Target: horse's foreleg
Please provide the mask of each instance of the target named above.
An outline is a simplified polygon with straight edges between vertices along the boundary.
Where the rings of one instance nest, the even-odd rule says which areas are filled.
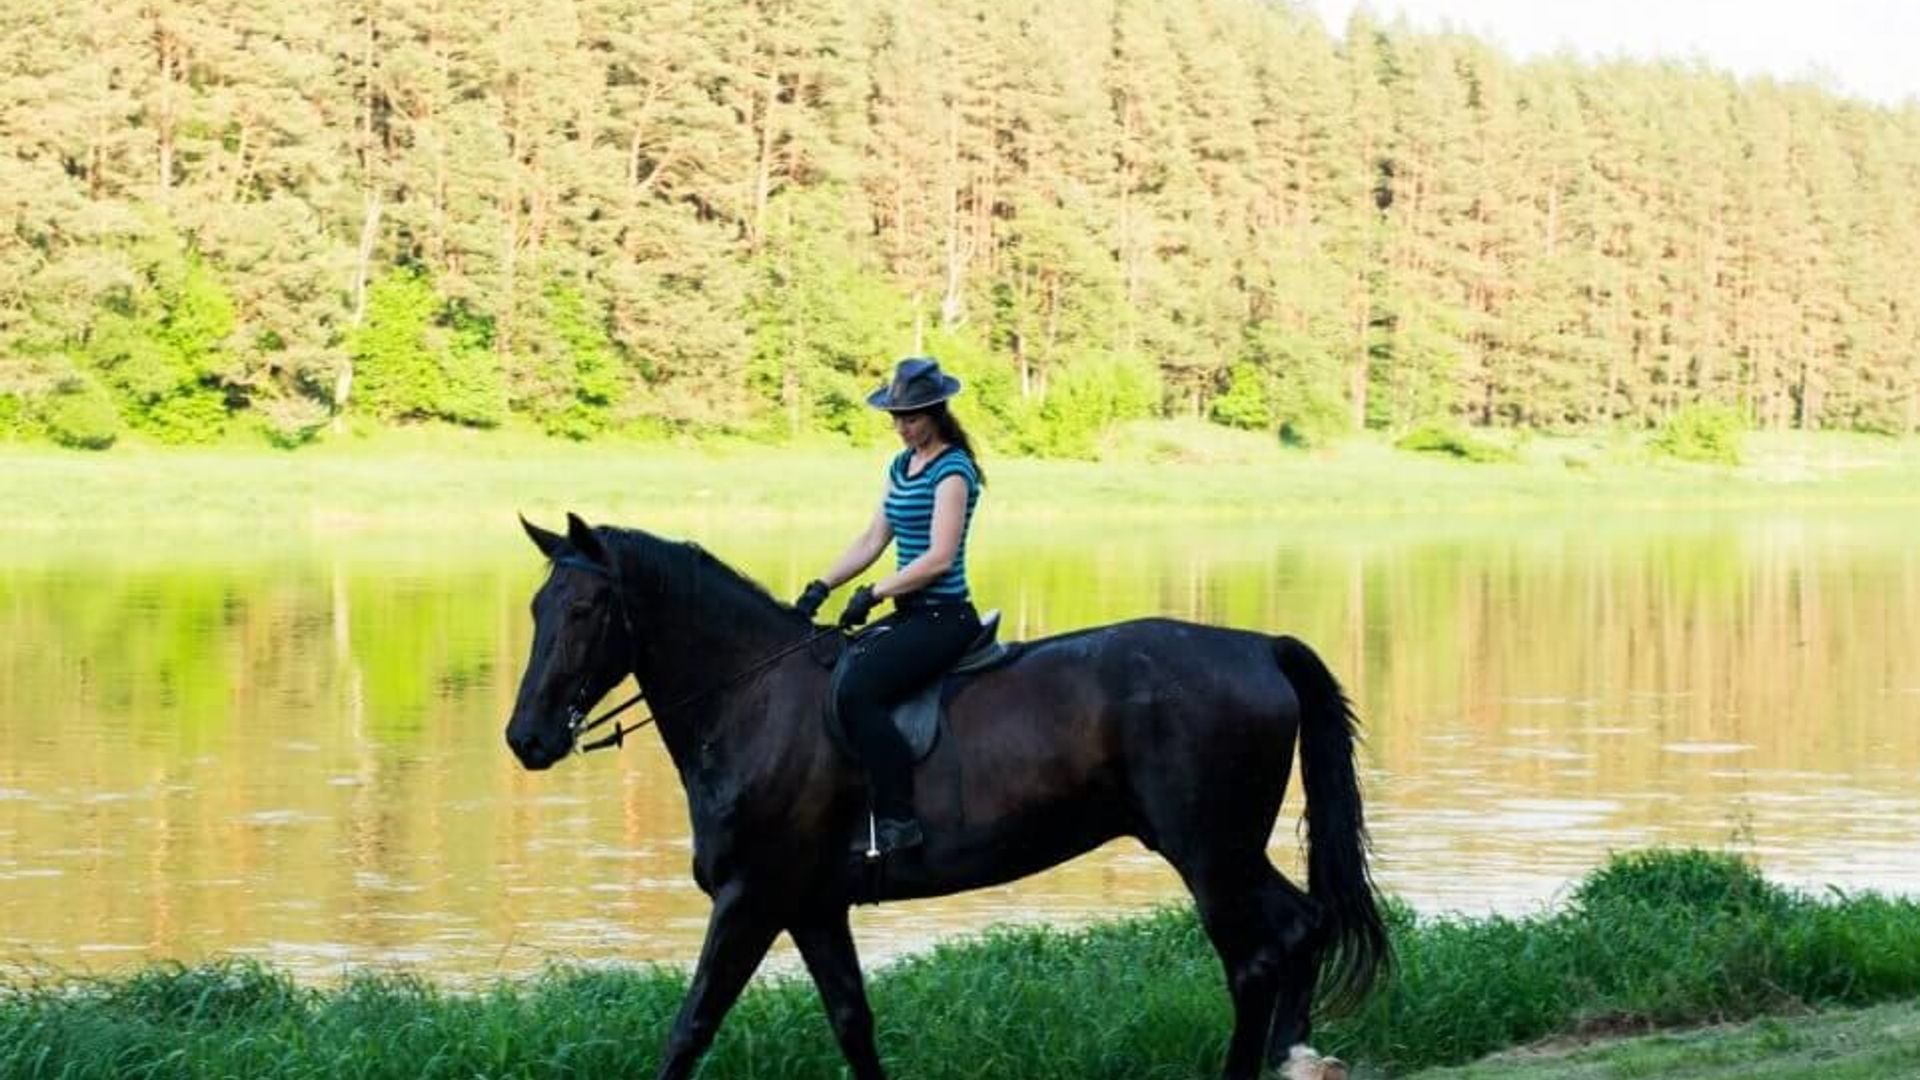
[[[885,1080],[875,1047],[873,1017],[865,994],[864,983],[845,908],[816,920],[788,928],[821,995],[835,1036],[856,1080]]]
[[[722,1020],[765,955],[778,930],[772,921],[749,907],[736,891],[722,891],[715,899],[703,949],[688,992],[670,1033],[658,1075],[659,1080],[682,1080],[690,1075],[701,1054],[709,1047]]]

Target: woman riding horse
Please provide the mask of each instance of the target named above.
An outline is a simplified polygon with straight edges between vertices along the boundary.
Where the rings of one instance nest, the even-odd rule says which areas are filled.
[[[966,536],[984,479],[967,435],[946,402],[961,389],[959,380],[942,372],[936,359],[916,357],[900,361],[892,381],[871,393],[867,403],[892,415],[893,425],[905,447],[889,464],[884,495],[867,527],[819,578],[810,581],[794,606],[811,618],[833,589],[861,574],[893,543],[898,554],[895,573],[855,590],[838,622],[843,630],[861,625],[879,600],[893,599],[895,611],[869,632],[839,685],[838,713],[869,774],[876,851],[901,851],[921,844],[924,835],[913,808],[913,751],[890,720],[890,708],[946,671],[962,656],[981,628],[970,598],[965,569]]]
[[[1100,626],[1030,642],[1013,662],[961,679],[947,700],[946,731],[921,766],[919,806],[925,842],[886,859],[877,891],[868,862],[847,851],[867,813],[867,784],[822,723],[830,673],[809,647],[831,633],[698,547],[631,530],[591,526],[571,514],[565,536],[525,525],[551,567],[533,602],[534,638],[505,739],[526,768],[547,769],[579,749],[586,709],[630,673],[653,704],[657,731],[684,787],[693,837],[693,878],[713,903],[705,944],[659,1064],[660,1080],[685,1080],[776,936],[790,933],[820,993],[855,1080],[884,1077],[847,912],[855,901],[932,896],[1013,881],[1126,835],[1168,860],[1189,890],[1225,972],[1234,1022],[1223,1075],[1238,1080],[1304,1060],[1315,999],[1337,1007],[1357,1001],[1390,964],[1391,948],[1370,879],[1362,801],[1354,766],[1355,721],[1340,686],[1312,649],[1294,638],[1155,618]],[[1304,782],[1308,889],[1296,887],[1273,866],[1267,851],[1298,747]]]

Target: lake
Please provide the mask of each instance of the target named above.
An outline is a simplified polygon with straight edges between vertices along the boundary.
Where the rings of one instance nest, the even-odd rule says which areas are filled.
[[[531,634],[527,604],[544,568],[515,528],[443,550],[430,535],[304,534],[297,543],[210,536],[11,537],[0,554],[0,963],[16,969],[114,971],[157,960],[251,953],[318,981],[362,965],[411,967],[455,985],[561,962],[693,961],[707,906],[691,880],[685,802],[655,735],[536,775],[518,768],[500,738]],[[1282,519],[1198,525],[982,525],[969,553],[976,591],[1016,640],[1152,613],[1293,634],[1313,644],[1347,685],[1367,730],[1362,763],[1379,883],[1425,912],[1526,911],[1553,900],[1611,850],[1698,844],[1749,852],[1771,877],[1801,885],[1920,893],[1920,518],[1911,509],[1527,517]],[[1000,922],[1043,920],[1073,925],[1182,898],[1173,873],[1132,841],[1121,841],[1054,871],[1005,888],[857,912],[855,930],[869,964]],[[678,530],[787,596],[838,551],[847,529],[702,522]],[[1272,847],[1281,867],[1296,872],[1297,776]],[[798,967],[784,942],[774,966]]]

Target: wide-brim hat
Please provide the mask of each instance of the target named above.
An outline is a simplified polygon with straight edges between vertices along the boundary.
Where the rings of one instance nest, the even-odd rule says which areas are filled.
[[[908,412],[922,410],[945,401],[958,393],[962,385],[960,380],[943,372],[937,360],[930,357],[910,357],[899,362],[891,382],[872,392],[867,399],[868,405],[890,412]]]

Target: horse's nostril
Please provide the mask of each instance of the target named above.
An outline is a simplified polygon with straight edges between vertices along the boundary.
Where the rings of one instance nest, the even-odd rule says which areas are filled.
[[[528,769],[539,770],[547,768],[565,756],[567,751],[566,746],[556,746],[551,732],[534,731],[507,734],[506,741],[520,763]]]

